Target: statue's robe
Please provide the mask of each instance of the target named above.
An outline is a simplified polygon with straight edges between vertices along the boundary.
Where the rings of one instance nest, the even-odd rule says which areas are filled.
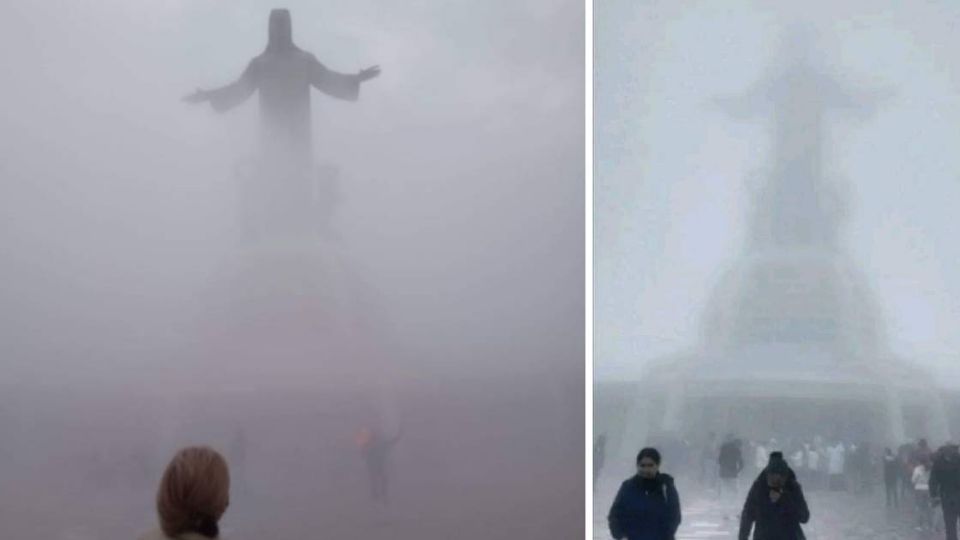
[[[257,91],[259,95],[261,126],[261,140],[265,157],[304,160],[310,160],[312,142],[310,89],[313,87],[330,96],[345,100],[357,100],[359,92],[359,80],[357,76],[338,73],[328,69],[311,54],[296,47],[275,51],[267,50],[250,61],[240,78],[230,85],[209,92],[211,104],[217,111],[225,111],[240,104]]]
[[[251,60],[238,80],[226,86],[206,92],[212,107],[222,113],[244,102],[255,92],[259,94],[260,114],[260,150],[253,170],[245,171],[241,193],[245,230],[256,236],[310,233],[324,217],[317,214],[329,212],[330,179],[319,179],[313,165],[311,114],[311,87],[335,98],[353,101],[359,97],[360,76],[332,71],[319,62],[314,55],[299,48],[292,43],[289,15],[285,10],[276,10],[271,14],[268,44],[264,52]]]

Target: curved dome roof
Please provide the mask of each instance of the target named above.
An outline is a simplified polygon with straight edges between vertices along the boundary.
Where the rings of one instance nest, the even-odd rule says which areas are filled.
[[[797,250],[765,253],[745,257],[721,279],[707,307],[703,323],[704,345],[709,349],[720,350],[773,343],[787,343],[814,345],[845,354],[874,354],[882,349],[881,331],[875,303],[861,275],[843,258],[829,251]]]

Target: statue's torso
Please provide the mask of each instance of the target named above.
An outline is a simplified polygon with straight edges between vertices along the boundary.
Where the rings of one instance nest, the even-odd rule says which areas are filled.
[[[312,57],[309,53],[296,49],[279,53],[265,52],[254,60],[256,72],[257,83],[260,94],[261,103],[273,107],[278,107],[286,105],[294,105],[293,100],[305,100],[309,104],[309,95],[313,66]]]
[[[277,53],[265,52],[254,60],[256,85],[259,93],[260,111],[265,142],[271,141],[288,147],[308,146],[311,138],[311,114],[310,99],[311,79],[314,69],[312,56],[298,49]]]

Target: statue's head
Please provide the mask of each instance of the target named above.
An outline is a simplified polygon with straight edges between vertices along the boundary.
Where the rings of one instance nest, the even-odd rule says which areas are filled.
[[[292,35],[292,26],[290,12],[286,9],[273,9],[270,14],[269,21],[268,41],[267,50],[280,50],[293,48]]]

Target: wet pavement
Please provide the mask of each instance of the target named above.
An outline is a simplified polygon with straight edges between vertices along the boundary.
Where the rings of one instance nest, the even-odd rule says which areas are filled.
[[[872,493],[855,495],[851,493],[818,491],[805,493],[811,513],[811,521],[803,528],[808,540],[931,540],[944,538],[939,510],[935,511],[937,531],[916,530],[916,515],[911,507],[887,511],[882,493],[875,489]],[[678,481],[683,513],[683,521],[675,540],[736,539],[739,527],[739,509],[743,501],[739,496],[735,503],[726,498],[719,498],[714,490],[701,488],[695,484]],[[593,539],[606,540],[611,538],[607,527],[606,516],[621,480],[605,479],[599,483],[594,498],[594,518]]]

